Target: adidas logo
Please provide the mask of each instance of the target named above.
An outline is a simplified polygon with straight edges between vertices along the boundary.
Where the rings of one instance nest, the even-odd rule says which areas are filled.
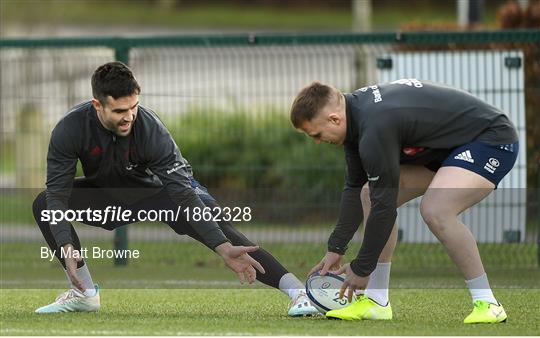
[[[455,156],[454,159],[468,161],[466,162],[474,163],[474,159],[473,159],[471,154],[469,150],[467,150]]]

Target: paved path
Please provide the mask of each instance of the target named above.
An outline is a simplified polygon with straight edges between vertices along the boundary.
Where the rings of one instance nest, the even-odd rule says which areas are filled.
[[[241,228],[242,232],[250,239],[256,242],[273,243],[297,243],[301,242],[318,243],[326,243],[331,230],[331,226],[327,229],[308,230],[302,229],[292,229],[288,230],[280,229],[251,229]],[[171,229],[164,225],[156,224],[155,227],[132,225],[129,229],[129,241],[145,241],[165,242],[169,241],[184,242],[192,241],[191,237],[178,235]],[[41,233],[36,226],[20,225],[0,225],[0,242],[31,241],[41,241],[43,238]],[[77,233],[81,239],[88,240],[113,240],[114,232],[88,226],[84,226],[78,225],[76,228]]]

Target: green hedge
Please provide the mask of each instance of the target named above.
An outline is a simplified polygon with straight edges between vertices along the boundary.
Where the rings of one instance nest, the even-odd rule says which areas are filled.
[[[199,108],[193,109],[177,118],[164,120],[184,156],[192,164],[196,178],[209,188],[252,189],[269,189],[276,194],[284,193],[286,197],[291,191],[301,192],[307,202],[334,201],[341,191],[345,174],[343,150],[328,144],[316,145],[310,138],[294,129],[285,113],[273,109],[261,115],[242,110],[230,111],[217,109],[205,110]]]

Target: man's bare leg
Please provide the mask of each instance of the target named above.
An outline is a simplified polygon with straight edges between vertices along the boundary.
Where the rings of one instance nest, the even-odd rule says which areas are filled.
[[[448,253],[460,270],[464,277],[475,307],[473,311],[463,322],[472,323],[486,322],[495,323],[505,321],[507,317],[502,307],[495,298],[492,291],[482,263],[475,239],[469,229],[458,219],[458,215],[479,202],[491,193],[495,187],[493,183],[478,174],[459,167],[443,167],[438,171],[423,198],[420,209],[422,216],[430,229],[445,247]]]
[[[479,202],[493,191],[495,185],[484,177],[465,169],[457,167],[443,167],[438,171],[423,198],[420,207],[421,214],[430,229],[441,242],[466,279],[473,279],[485,273],[478,250],[475,239],[469,229],[458,219],[458,215]]]

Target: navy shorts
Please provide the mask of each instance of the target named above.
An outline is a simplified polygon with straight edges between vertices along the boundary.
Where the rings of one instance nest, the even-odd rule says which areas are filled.
[[[497,186],[502,179],[512,168],[516,161],[519,149],[519,142],[511,144],[495,145],[491,145],[477,141],[460,146],[452,150],[449,156],[443,162],[441,166],[451,166],[460,167],[476,173],[489,180]]]

